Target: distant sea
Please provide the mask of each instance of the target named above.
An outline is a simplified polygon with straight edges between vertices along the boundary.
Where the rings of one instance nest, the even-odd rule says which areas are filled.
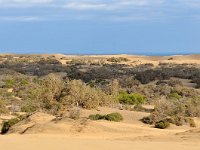
[[[61,54],[70,55],[118,55],[122,54],[133,55],[137,55],[152,56],[165,56],[180,55],[189,55],[200,54],[200,53],[63,53]]]
[[[140,53],[128,53],[124,52],[116,53],[98,53],[100,52],[96,53],[97,52],[91,53],[76,53],[70,52],[72,53],[66,53],[66,51],[62,52],[63,51],[37,51],[39,50],[31,51],[24,51],[26,52],[20,51],[21,52],[15,51],[5,51],[7,50],[1,51],[0,49],[0,54],[7,53],[7,54],[11,53],[16,54],[56,54],[60,53],[58,54],[73,55],[118,55],[122,54],[133,55],[137,55],[154,56],[163,56],[180,55],[185,55],[200,54],[200,52],[198,53],[191,53],[193,52],[184,53],[168,52],[154,53],[156,52],[152,53],[148,52]]]

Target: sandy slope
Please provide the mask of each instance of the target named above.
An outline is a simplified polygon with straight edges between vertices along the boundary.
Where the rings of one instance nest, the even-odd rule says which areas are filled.
[[[101,149],[110,150],[148,150],[200,150],[200,119],[195,119],[198,127],[193,129],[186,126],[180,127],[172,126],[168,129],[164,130],[155,129],[148,125],[143,124],[138,120],[149,114],[145,113],[139,112],[124,111],[108,108],[100,108],[100,111],[92,110],[81,110],[82,117],[88,117],[89,114],[100,113],[104,114],[114,112],[119,112],[124,116],[124,121],[122,122],[93,121],[83,120],[74,121],[66,118],[58,121],[50,121],[55,117],[42,114],[38,114],[32,117],[29,121],[16,126],[11,131],[15,134],[3,135],[5,136],[0,135],[0,150],[56,150],[54,149],[63,150],[103,150]],[[187,63],[200,64],[200,55],[172,56],[155,57],[127,55],[85,56],[69,56],[57,54],[56,58],[66,57],[66,59],[79,58],[86,58],[99,59],[113,57],[125,57],[131,60],[128,64],[135,65],[149,63],[156,65],[160,63],[173,63],[180,64]],[[186,80],[182,81],[189,86],[193,87]],[[47,57],[51,55],[41,55]],[[23,132],[23,135],[17,134]],[[169,58],[173,58],[172,60],[168,60]]]
[[[0,146],[2,150],[57,150],[68,150],[66,149],[73,150],[103,150],[101,149],[110,150],[135,150],[133,149],[140,150],[174,150],[199,150],[200,146],[200,144],[199,143],[183,141],[172,141],[168,140],[164,141],[159,141],[153,140],[155,141],[139,139],[141,140],[117,140],[102,138],[70,138],[60,135],[27,135],[23,136],[15,135],[4,136],[0,136]]]
[[[112,57],[122,57],[127,58],[131,61],[126,62],[122,62],[123,64],[132,65],[137,65],[150,63],[156,66],[160,63],[167,63],[182,64],[186,64],[184,63],[191,64],[200,64],[200,54],[188,55],[182,55],[164,56],[151,56],[133,55],[128,55],[124,54],[118,55],[84,55],[80,56],[76,55],[65,55],[55,54],[54,56],[59,59],[60,59],[62,55],[62,57],[68,59],[90,59],[98,61],[98,60],[102,59],[106,59]],[[63,65],[66,61],[64,60],[60,60]]]
[[[61,120],[53,121],[54,117],[43,113],[38,113],[32,116],[25,122],[20,123],[14,127],[11,132],[14,132],[14,134],[2,135],[0,137],[0,148],[3,150],[56,150],[54,149],[63,150],[69,149],[76,150],[98,150],[102,149],[109,150],[119,150],[123,149],[127,150],[131,149],[144,150],[148,149],[151,150],[180,150],[200,150],[200,131],[199,127],[200,119],[194,119],[197,123],[198,128],[191,128],[186,126],[180,127],[172,126],[168,129],[162,130],[154,128],[148,125],[143,124],[139,121],[143,116],[147,116],[147,113],[121,110],[110,108],[100,108],[100,110],[81,110],[82,119],[76,121],[66,118]],[[124,116],[124,121],[120,122],[98,121],[91,121],[83,118],[93,113],[97,113],[102,113],[119,112]],[[15,133],[20,133],[28,128],[22,135]]]

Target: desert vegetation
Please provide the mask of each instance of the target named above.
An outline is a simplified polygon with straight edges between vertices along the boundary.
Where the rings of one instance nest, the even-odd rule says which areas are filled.
[[[192,117],[200,117],[200,100],[199,96],[200,76],[200,72],[199,65],[162,63],[155,66],[149,63],[145,64],[140,64],[133,66],[125,63],[131,62],[128,58],[118,57],[102,58],[98,59],[90,58],[73,58],[71,59],[62,57],[58,58],[51,56],[46,57],[33,55],[33,56],[24,55],[20,56],[5,55],[0,58],[0,114],[9,114],[22,112],[29,114],[36,112],[43,112],[57,116],[61,116],[67,112],[69,113],[69,118],[76,120],[80,119],[81,115],[80,109],[97,109],[100,107],[105,107],[116,108],[122,110],[139,111],[151,113],[141,120],[145,123],[153,125],[157,128],[166,128],[173,124],[178,126],[186,124],[192,127],[196,127]],[[98,114],[90,115],[88,119],[95,120],[123,121],[123,117],[116,113],[102,115]],[[13,125],[13,120],[3,123],[3,129],[2,133],[7,132],[8,128]],[[143,107],[143,105],[150,105],[155,106],[154,109],[148,109]],[[187,81],[192,86],[188,86],[183,82]]]

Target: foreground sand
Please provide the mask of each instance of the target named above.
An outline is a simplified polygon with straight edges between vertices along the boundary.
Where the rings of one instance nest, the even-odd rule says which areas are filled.
[[[184,141],[184,139],[181,141],[173,141],[168,139],[163,141],[157,140],[147,140],[143,139],[137,140],[133,140],[129,139],[129,140],[116,139],[96,138],[86,138],[81,137],[77,138],[70,137],[66,137],[62,135],[22,135],[24,136],[16,135],[10,135],[8,136],[0,136],[0,146],[2,150],[57,150],[68,150],[66,149],[73,150],[103,150],[101,149],[108,150],[148,150],[199,150],[200,148],[200,143],[198,142],[194,142]]]
[[[164,130],[156,129],[148,125],[143,124],[138,120],[141,118],[148,115],[148,113],[120,110],[112,108],[100,108],[100,110],[82,110],[82,117],[87,116],[92,113],[101,113],[120,112],[124,116],[124,120],[121,122],[97,121],[91,121],[89,120],[85,123],[80,124],[81,120],[74,121],[67,119],[61,120],[57,122],[48,121],[52,117],[42,113],[38,113],[30,119],[28,119],[32,121],[26,122],[25,126],[29,124],[31,127],[33,122],[36,125],[22,134],[19,134],[21,130],[27,128],[22,124],[17,126],[12,130],[16,132],[6,135],[0,135],[0,149],[3,150],[65,150],[103,150],[101,149],[110,150],[156,150],[200,150],[200,119],[196,118],[194,119],[197,124],[197,128],[191,128],[187,126],[177,127],[172,125],[170,128]]]

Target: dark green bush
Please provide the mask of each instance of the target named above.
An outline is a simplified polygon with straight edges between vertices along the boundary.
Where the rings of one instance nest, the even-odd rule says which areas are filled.
[[[144,123],[147,124],[153,124],[153,122],[150,116],[146,116],[148,117],[144,117],[140,120]]]
[[[119,122],[123,120],[123,118],[121,114],[119,113],[110,113],[112,114],[107,114],[105,117],[106,120],[111,121]]]
[[[21,120],[17,118],[13,118],[15,119],[11,119],[7,121],[3,122],[3,125],[1,130],[1,134],[5,134],[9,131],[10,127],[11,127],[16,124]]]
[[[123,120],[123,116],[119,113],[110,113],[112,114],[103,115],[99,114],[91,115],[89,117],[90,120],[105,120],[119,122]]]
[[[100,114],[93,114],[95,115],[90,115],[89,118],[91,120],[98,120],[105,119],[105,116]]]
[[[155,123],[155,128],[164,129],[169,127],[170,125],[170,123],[166,121],[162,120]]]

